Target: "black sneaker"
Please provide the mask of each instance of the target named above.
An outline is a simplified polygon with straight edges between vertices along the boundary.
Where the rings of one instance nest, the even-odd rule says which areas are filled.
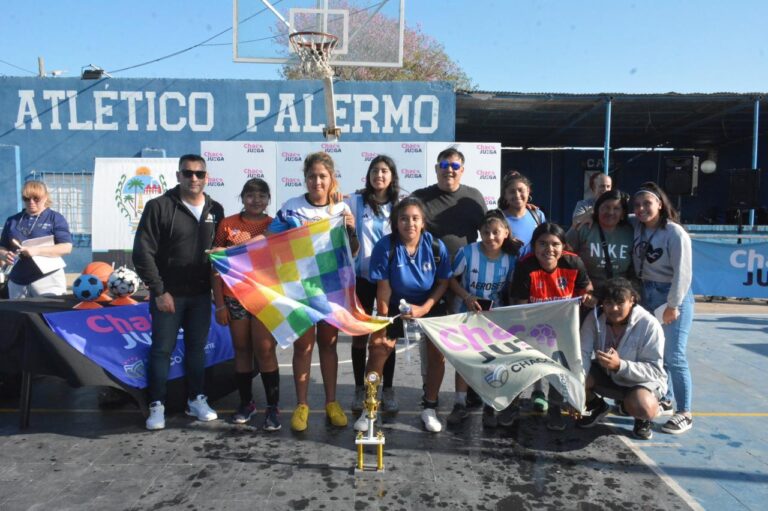
[[[459,403],[455,403],[453,408],[450,414],[446,418],[447,424],[455,426],[461,423],[468,417],[469,413],[466,406]]]
[[[469,387],[467,391],[466,402],[466,408],[471,409],[478,408],[483,405],[483,401],[481,397],[470,387]]]
[[[633,434],[636,438],[640,439],[647,440],[651,439],[653,435],[652,426],[652,422],[649,420],[635,419],[634,423]]]
[[[659,409],[658,416],[671,416],[674,414],[674,410],[672,402],[664,399],[659,401]]]
[[[548,408],[548,418],[546,426],[548,430],[553,431],[564,431],[567,426],[567,421],[565,416],[563,416],[561,408],[559,405],[554,405],[550,404]]]
[[[268,406],[266,410],[265,417],[263,425],[263,430],[271,432],[279,431],[281,428],[280,416],[279,411],[277,406]]]
[[[661,428],[662,432],[670,434],[681,434],[691,429],[693,420],[689,417],[680,413],[676,413]]]
[[[519,415],[519,405],[516,399],[506,408],[497,414],[497,421],[498,425],[504,427],[508,427],[512,426]]]
[[[608,413],[610,409],[606,402],[601,397],[596,397],[587,404],[586,414],[581,416],[576,422],[577,427],[582,428],[589,428],[593,427]]]
[[[257,408],[253,400],[248,403],[242,404],[238,407],[232,418],[233,423],[238,424],[244,424],[248,422],[251,418],[257,412]]]
[[[497,415],[494,409],[488,405],[484,405],[483,410],[482,421],[483,427],[493,429],[498,427],[498,422]]]

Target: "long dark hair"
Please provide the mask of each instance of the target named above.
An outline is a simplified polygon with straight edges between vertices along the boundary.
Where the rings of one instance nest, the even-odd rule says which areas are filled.
[[[397,228],[398,218],[401,212],[408,207],[413,206],[417,207],[421,210],[424,226],[422,233],[428,230],[430,221],[427,213],[425,205],[422,200],[412,195],[407,197],[406,197],[397,203],[393,208],[390,217],[390,223],[393,239],[400,240],[399,232]]]
[[[640,187],[638,191],[634,194],[635,198],[638,194],[647,192],[652,194],[659,198],[662,206],[659,212],[660,219],[659,223],[659,227],[664,228],[668,221],[679,223],[679,214],[666,194],[655,182],[645,182]]]
[[[626,224],[630,213],[629,208],[629,195],[617,189],[612,189],[601,194],[596,200],[593,207],[592,218],[594,223],[597,224],[599,216],[598,213],[600,206],[607,201],[619,200],[624,215],[619,224],[620,225]]]
[[[595,295],[601,303],[608,301],[615,303],[620,303],[629,299],[633,299],[635,303],[639,303],[640,299],[640,295],[635,289],[630,281],[621,277],[616,277],[607,281],[595,291]]]
[[[399,178],[396,165],[393,159],[386,155],[377,155],[371,162],[368,168],[365,178],[365,187],[359,192],[362,196],[364,203],[369,205],[375,216],[379,216],[381,211],[380,205],[375,199],[375,191],[370,182],[370,176],[375,166],[379,163],[383,163],[389,168],[391,175],[391,182],[386,191],[387,202],[395,206],[399,199],[400,190],[399,185]]]
[[[480,226],[480,230],[486,226],[495,223],[499,223],[508,230],[508,234],[502,243],[501,249],[504,253],[512,255],[517,255],[518,251],[517,247],[512,243],[512,231],[504,213],[501,209],[492,209],[486,213]]]
[[[498,209],[505,210],[509,208],[505,195],[506,189],[513,183],[517,181],[523,182],[528,187],[528,201],[530,204],[532,193],[532,186],[531,181],[517,170],[510,170],[505,175],[502,181],[501,190],[501,195],[497,203]]]
[[[552,222],[546,222],[537,226],[532,235],[530,245],[533,248],[538,239],[542,236],[549,234],[553,235],[561,241],[563,245],[563,250],[572,250],[567,242],[565,232],[563,228],[557,224]]]

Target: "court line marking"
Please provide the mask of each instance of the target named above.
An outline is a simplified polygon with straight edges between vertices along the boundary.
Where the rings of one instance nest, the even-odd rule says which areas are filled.
[[[654,460],[641,450],[637,444],[625,436],[623,431],[616,431],[617,435],[622,442],[653,472],[694,511],[704,511],[705,508],[696,500],[670,476],[661,469]]]

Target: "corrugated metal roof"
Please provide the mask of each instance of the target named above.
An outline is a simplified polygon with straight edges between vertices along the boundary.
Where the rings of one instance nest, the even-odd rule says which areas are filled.
[[[490,91],[457,91],[456,138],[463,141],[494,141],[506,146],[539,147],[562,146],[602,146],[605,134],[605,104],[608,99],[612,99],[611,147],[676,147],[715,148],[752,138],[755,99],[768,95],[768,93],[676,93],[656,94],[612,93],[588,94],[497,92]],[[763,108],[760,117],[761,133],[768,131],[768,108]]]

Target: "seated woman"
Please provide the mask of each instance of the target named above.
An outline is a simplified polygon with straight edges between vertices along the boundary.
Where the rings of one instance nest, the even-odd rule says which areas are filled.
[[[639,296],[629,281],[623,278],[613,278],[599,289],[597,295],[602,305],[602,314],[589,314],[581,328],[581,352],[586,375],[587,407],[588,414],[577,420],[577,427],[592,428],[610,410],[603,397],[622,401],[625,411],[635,418],[633,432],[635,437],[649,440],[652,436],[651,419],[657,415],[660,401],[667,390],[667,378],[663,367],[664,335],[660,323],[647,311],[637,305]]]

